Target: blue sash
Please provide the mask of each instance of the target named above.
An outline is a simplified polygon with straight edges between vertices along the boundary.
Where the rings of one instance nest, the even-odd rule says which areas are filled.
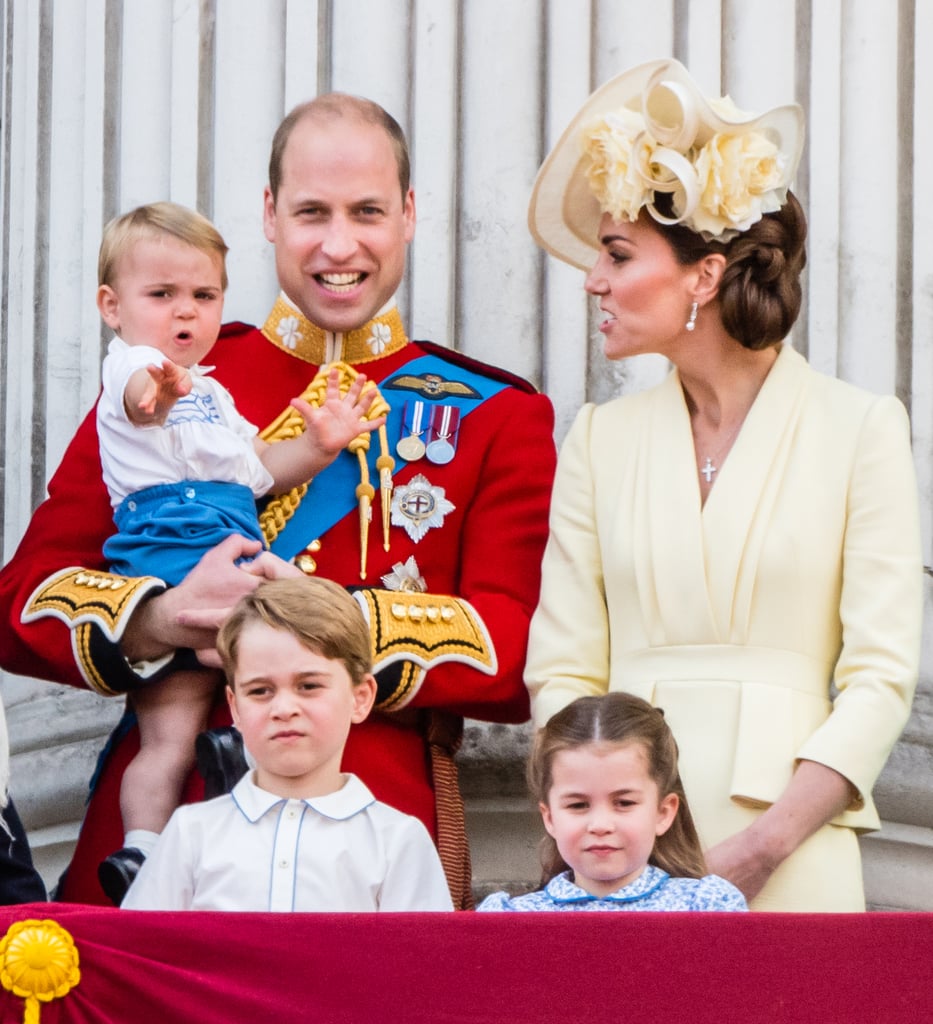
[[[394,447],[402,434],[405,401],[417,400],[456,407],[460,412],[461,421],[484,402],[509,386],[433,355],[426,355],[409,362],[378,384],[382,395],[391,406],[386,425],[390,449],[396,461],[395,473],[408,464],[395,456]],[[285,560],[291,560],[313,540],[320,538],[334,525],[357,508],[356,488],[360,481],[358,457],[344,450],[334,462],[311,481],[306,494],[283,530],[271,545],[272,552]],[[472,388],[475,395],[440,394],[432,395],[413,390],[391,391],[392,383],[402,377],[419,376],[425,374],[434,374],[443,379],[453,379]],[[374,437],[367,456],[372,482],[378,493],[378,472],[375,467],[380,447]],[[390,395],[399,397],[392,402]]]

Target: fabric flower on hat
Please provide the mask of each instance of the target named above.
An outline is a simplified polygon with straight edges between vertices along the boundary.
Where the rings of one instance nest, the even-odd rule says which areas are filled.
[[[586,171],[588,183],[600,206],[616,220],[635,220],[640,209],[652,198],[644,170],[646,163],[650,163],[651,138],[646,134],[643,118],[635,111],[625,109],[596,119],[583,131],[583,149],[591,161]]]
[[[701,190],[700,201],[691,218],[691,228],[719,237],[726,230],[744,231],[765,214],[780,209],[786,190],[777,190],[782,178],[777,146],[762,133],[754,131],[739,135],[721,133],[713,136],[699,152],[694,162]]]
[[[537,174],[529,204],[528,223],[533,237],[551,255],[588,272],[600,252],[599,221],[606,213],[618,221],[635,220],[643,210],[661,225],[681,224],[709,241],[726,241],[784,205],[803,150],[805,131],[803,109],[792,102],[756,114],[740,110],[729,97],[707,97],[680,62],[667,57],[632,67],[604,83],[590,95],[557,140]]]
[[[619,221],[634,221],[643,207],[657,220],[666,223],[681,223],[708,238],[728,239],[758,221],[764,213],[779,210],[786,198],[785,167],[778,147],[765,132],[753,129],[689,135],[690,145],[676,148],[659,143],[652,130],[671,135],[670,125],[660,125],[628,107],[597,117],[584,129],[582,143],[588,162],[585,171],[587,182],[602,211]],[[710,106],[720,118],[739,122],[746,116],[727,96],[710,101]],[[662,216],[654,207],[655,192],[672,194],[674,218]]]

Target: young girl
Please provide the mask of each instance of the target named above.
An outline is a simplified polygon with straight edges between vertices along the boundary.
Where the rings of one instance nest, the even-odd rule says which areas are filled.
[[[543,889],[513,898],[503,891],[488,896],[477,910],[748,910],[744,897],[730,882],[706,873],[703,856],[679,775],[677,745],[661,710],[634,696],[616,692],[580,698],[552,717],[537,735],[528,768],[529,788],[537,799],[547,833],[542,845]]]

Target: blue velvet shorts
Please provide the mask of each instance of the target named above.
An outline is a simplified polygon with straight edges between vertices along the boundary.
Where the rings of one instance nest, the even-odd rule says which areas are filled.
[[[129,495],[116,509],[114,519],[118,532],[106,541],[103,552],[114,573],[129,576],[153,575],[175,586],[181,581],[207,551],[232,534],[262,541],[254,496],[250,488],[234,483],[183,481],[175,484],[159,485]]]

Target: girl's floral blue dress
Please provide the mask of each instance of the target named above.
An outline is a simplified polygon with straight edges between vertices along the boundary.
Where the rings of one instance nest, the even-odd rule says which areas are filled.
[[[604,897],[595,897],[573,883],[570,870],[558,875],[541,890],[512,898],[506,892],[497,892],[486,897],[478,907],[477,911],[600,911],[604,910],[667,911],[747,911],[748,907],[742,893],[728,881],[716,875],[709,875],[699,879],[674,878],[655,866],[649,865],[635,881]]]

